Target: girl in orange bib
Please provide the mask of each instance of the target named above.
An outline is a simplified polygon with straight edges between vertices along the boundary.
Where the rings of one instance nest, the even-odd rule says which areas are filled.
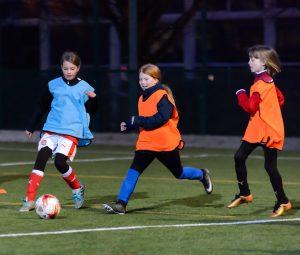
[[[182,179],[197,180],[202,183],[207,194],[211,194],[213,189],[208,170],[204,169],[199,169],[192,167],[183,167],[180,159],[179,150],[183,148],[183,142],[177,126],[179,120],[179,116],[171,90],[160,83],[161,79],[161,73],[159,68],[152,64],[146,64],[140,68],[139,77],[139,82],[143,92],[138,101],[138,116],[132,116],[129,121],[120,123],[121,131],[127,131],[131,129],[138,128],[139,132],[134,159],[121,186],[118,197],[116,202],[103,204],[103,208],[109,213],[124,214],[126,211],[126,206],[134,190],[139,177],[155,158],[165,165],[177,179]]]
[[[275,50],[267,46],[261,45],[252,46],[248,51],[249,55],[249,65],[251,72],[255,74],[254,84],[250,88],[250,96],[248,97],[245,90],[241,89],[236,92],[238,103],[246,112],[250,113],[250,119],[239,149],[234,156],[235,162],[235,168],[240,192],[235,197],[228,206],[228,208],[233,208],[238,206],[243,203],[253,202],[253,197],[250,191],[247,179],[247,169],[245,163],[248,157],[253,150],[259,146],[263,147],[265,160],[265,168],[268,174],[277,199],[271,216],[275,217],[283,215],[286,211],[290,210],[292,206],[289,200],[286,196],[283,188],[282,179],[277,167],[277,151],[282,150],[284,142],[284,126],[280,108],[284,105],[284,97],[278,88],[274,84],[272,76],[281,71],[279,57]]]

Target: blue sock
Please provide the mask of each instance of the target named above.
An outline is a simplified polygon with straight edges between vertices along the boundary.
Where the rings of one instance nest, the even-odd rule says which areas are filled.
[[[200,169],[192,167],[183,167],[183,170],[181,176],[178,178],[181,179],[198,180],[202,180],[203,178],[203,171]]]
[[[127,173],[127,175],[123,181],[122,185],[120,189],[118,197],[118,201],[120,201],[126,205],[127,204],[130,197],[134,190],[140,174],[137,170],[133,169],[129,169]]]

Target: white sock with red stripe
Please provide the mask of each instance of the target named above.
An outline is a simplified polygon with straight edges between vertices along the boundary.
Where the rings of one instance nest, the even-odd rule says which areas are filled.
[[[26,200],[29,201],[34,201],[36,196],[37,191],[40,184],[44,175],[44,172],[39,170],[33,169],[31,174],[29,177],[29,181],[27,186],[26,195]]]
[[[70,188],[75,189],[79,189],[80,187],[80,183],[76,175],[75,174],[75,173],[71,167],[69,167],[69,170],[65,173],[63,175],[63,179],[66,181]]]

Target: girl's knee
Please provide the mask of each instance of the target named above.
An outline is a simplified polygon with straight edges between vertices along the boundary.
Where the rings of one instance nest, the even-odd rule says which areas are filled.
[[[69,168],[68,164],[67,164],[66,160],[65,160],[61,158],[57,157],[54,162],[56,168],[61,172],[66,172]]]

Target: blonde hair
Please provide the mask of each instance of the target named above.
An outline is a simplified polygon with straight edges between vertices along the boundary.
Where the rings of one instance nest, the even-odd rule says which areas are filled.
[[[156,79],[160,82],[162,77],[161,72],[158,66],[157,66],[153,64],[149,63],[140,67],[139,72],[139,73],[143,73],[148,75]],[[173,104],[175,105],[175,101],[172,90],[171,91],[170,87],[164,84],[162,84],[163,89],[166,91]]]
[[[278,73],[281,72],[281,64],[280,62],[278,53],[271,47],[266,45],[256,45],[254,46],[253,46],[248,49],[248,53],[250,58],[253,57],[261,60],[266,63],[265,64],[267,70],[270,75],[273,76]]]

